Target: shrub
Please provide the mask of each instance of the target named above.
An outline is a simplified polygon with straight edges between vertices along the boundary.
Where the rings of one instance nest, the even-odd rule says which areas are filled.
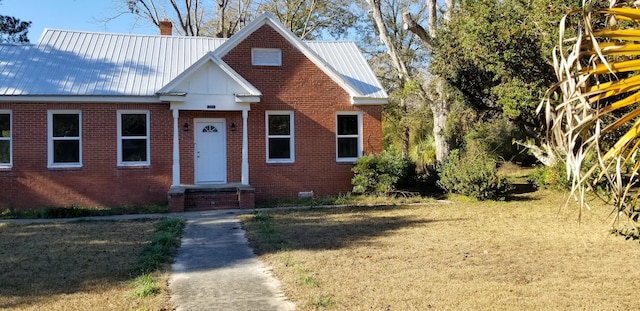
[[[396,189],[400,186],[406,186],[413,178],[415,174],[415,167],[410,160],[402,158],[397,152],[388,151],[384,151],[376,155],[365,155],[356,160],[354,168],[352,170],[355,174],[352,180],[353,188],[354,193],[380,194],[384,193],[388,193]]]
[[[504,199],[509,188],[506,178],[499,176],[496,161],[485,153],[480,152],[476,153],[466,153],[461,156],[459,150],[454,150],[450,154],[446,162],[438,168],[439,178],[438,185],[446,191],[452,193],[456,193],[476,198],[480,200],[495,199]]]
[[[534,171],[529,177],[529,181],[537,188],[542,189],[565,190],[570,188],[570,184],[568,180],[564,163],[561,162],[553,166],[543,166],[537,167]]]

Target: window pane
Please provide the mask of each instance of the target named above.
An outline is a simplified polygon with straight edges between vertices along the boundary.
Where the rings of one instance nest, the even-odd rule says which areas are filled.
[[[59,140],[53,141],[54,155],[53,163],[79,163],[80,161],[79,151],[80,143],[78,140]]]
[[[269,115],[269,135],[290,135],[290,115]]]
[[[147,162],[147,149],[146,145],[147,139],[122,139],[122,162]]]
[[[269,138],[269,159],[290,159],[290,138]]]
[[[146,123],[146,114],[121,114],[122,128],[122,136],[147,136]]]
[[[3,164],[10,163],[10,142],[7,140],[3,140],[1,141],[0,142],[0,164]]]
[[[0,114],[0,137],[10,137],[10,132],[11,128],[10,123],[10,115],[8,114]]]
[[[338,135],[358,135],[358,115],[337,115]]]
[[[344,157],[349,158],[354,157],[358,157],[358,139],[356,138],[338,138],[338,157]]]
[[[52,116],[53,120],[53,137],[79,137],[79,114],[55,114]]]

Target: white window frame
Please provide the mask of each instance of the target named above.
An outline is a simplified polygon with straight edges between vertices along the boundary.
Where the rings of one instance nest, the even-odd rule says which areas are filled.
[[[282,50],[278,48],[252,48],[251,52],[252,66],[272,66],[277,67],[282,66]]]
[[[265,111],[265,126],[266,148],[265,147],[266,155],[266,163],[295,163],[294,140],[295,133],[294,120],[294,111]],[[269,158],[269,138],[289,138],[290,157],[286,159],[273,159]],[[269,135],[269,115],[289,115],[290,125],[290,131],[289,135]]]
[[[13,140],[12,141],[13,131],[13,126],[12,111],[10,110],[0,110],[0,114],[8,114],[9,116],[9,137],[2,137],[0,134],[0,141],[9,141],[9,162],[7,163],[0,163],[0,168],[10,168],[12,167],[13,151],[13,144],[12,146]]]
[[[335,146],[336,162],[355,162],[357,158],[361,157],[363,152],[362,143],[363,124],[362,123],[362,114],[359,112],[352,112],[349,111],[345,112],[337,112],[335,118],[335,136],[336,134]],[[338,116],[343,116],[345,115],[353,115],[357,116],[358,128],[358,135],[349,134],[351,135],[338,135]],[[356,157],[339,157],[338,142],[339,138],[357,138],[357,148],[358,148]]]
[[[117,113],[117,165],[121,167],[136,166],[149,166],[151,161],[150,144],[150,114],[149,110],[118,110]],[[123,139],[146,139],[146,155],[147,153],[146,161],[123,161],[122,152],[122,143]],[[146,117],[146,136],[122,136],[122,115],[128,115],[130,114],[144,114]]]
[[[82,125],[82,114],[81,110],[48,110],[48,168],[78,168],[83,166],[82,161],[83,157],[82,134],[83,136]],[[53,116],[59,114],[78,114],[78,124],[79,130],[78,137],[53,137]],[[54,163],[54,141],[59,141],[62,140],[79,140],[79,162]]]

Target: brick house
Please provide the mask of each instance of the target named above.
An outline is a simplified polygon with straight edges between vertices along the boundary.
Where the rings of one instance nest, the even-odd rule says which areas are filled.
[[[381,110],[388,97],[354,42],[301,41],[270,14],[264,14],[249,24],[230,39],[170,36],[171,24],[162,23],[160,36],[94,33],[46,29],[36,45],[0,45],[0,209],[14,208],[23,209],[51,206],[112,206],[168,203],[174,211],[230,207],[253,207],[255,199],[290,198],[305,195],[325,196],[350,191],[351,167],[359,155],[381,151]]]

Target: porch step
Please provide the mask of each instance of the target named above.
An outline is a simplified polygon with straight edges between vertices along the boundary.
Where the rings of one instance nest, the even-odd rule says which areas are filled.
[[[187,189],[185,192],[185,211],[196,211],[222,209],[234,209],[239,207],[238,192],[236,189]]]
[[[183,185],[171,188],[168,194],[169,204],[170,209],[175,212],[190,211],[198,211],[224,209],[254,208],[255,204],[255,189],[248,185],[230,184],[224,185],[212,185],[208,186],[198,185]]]

